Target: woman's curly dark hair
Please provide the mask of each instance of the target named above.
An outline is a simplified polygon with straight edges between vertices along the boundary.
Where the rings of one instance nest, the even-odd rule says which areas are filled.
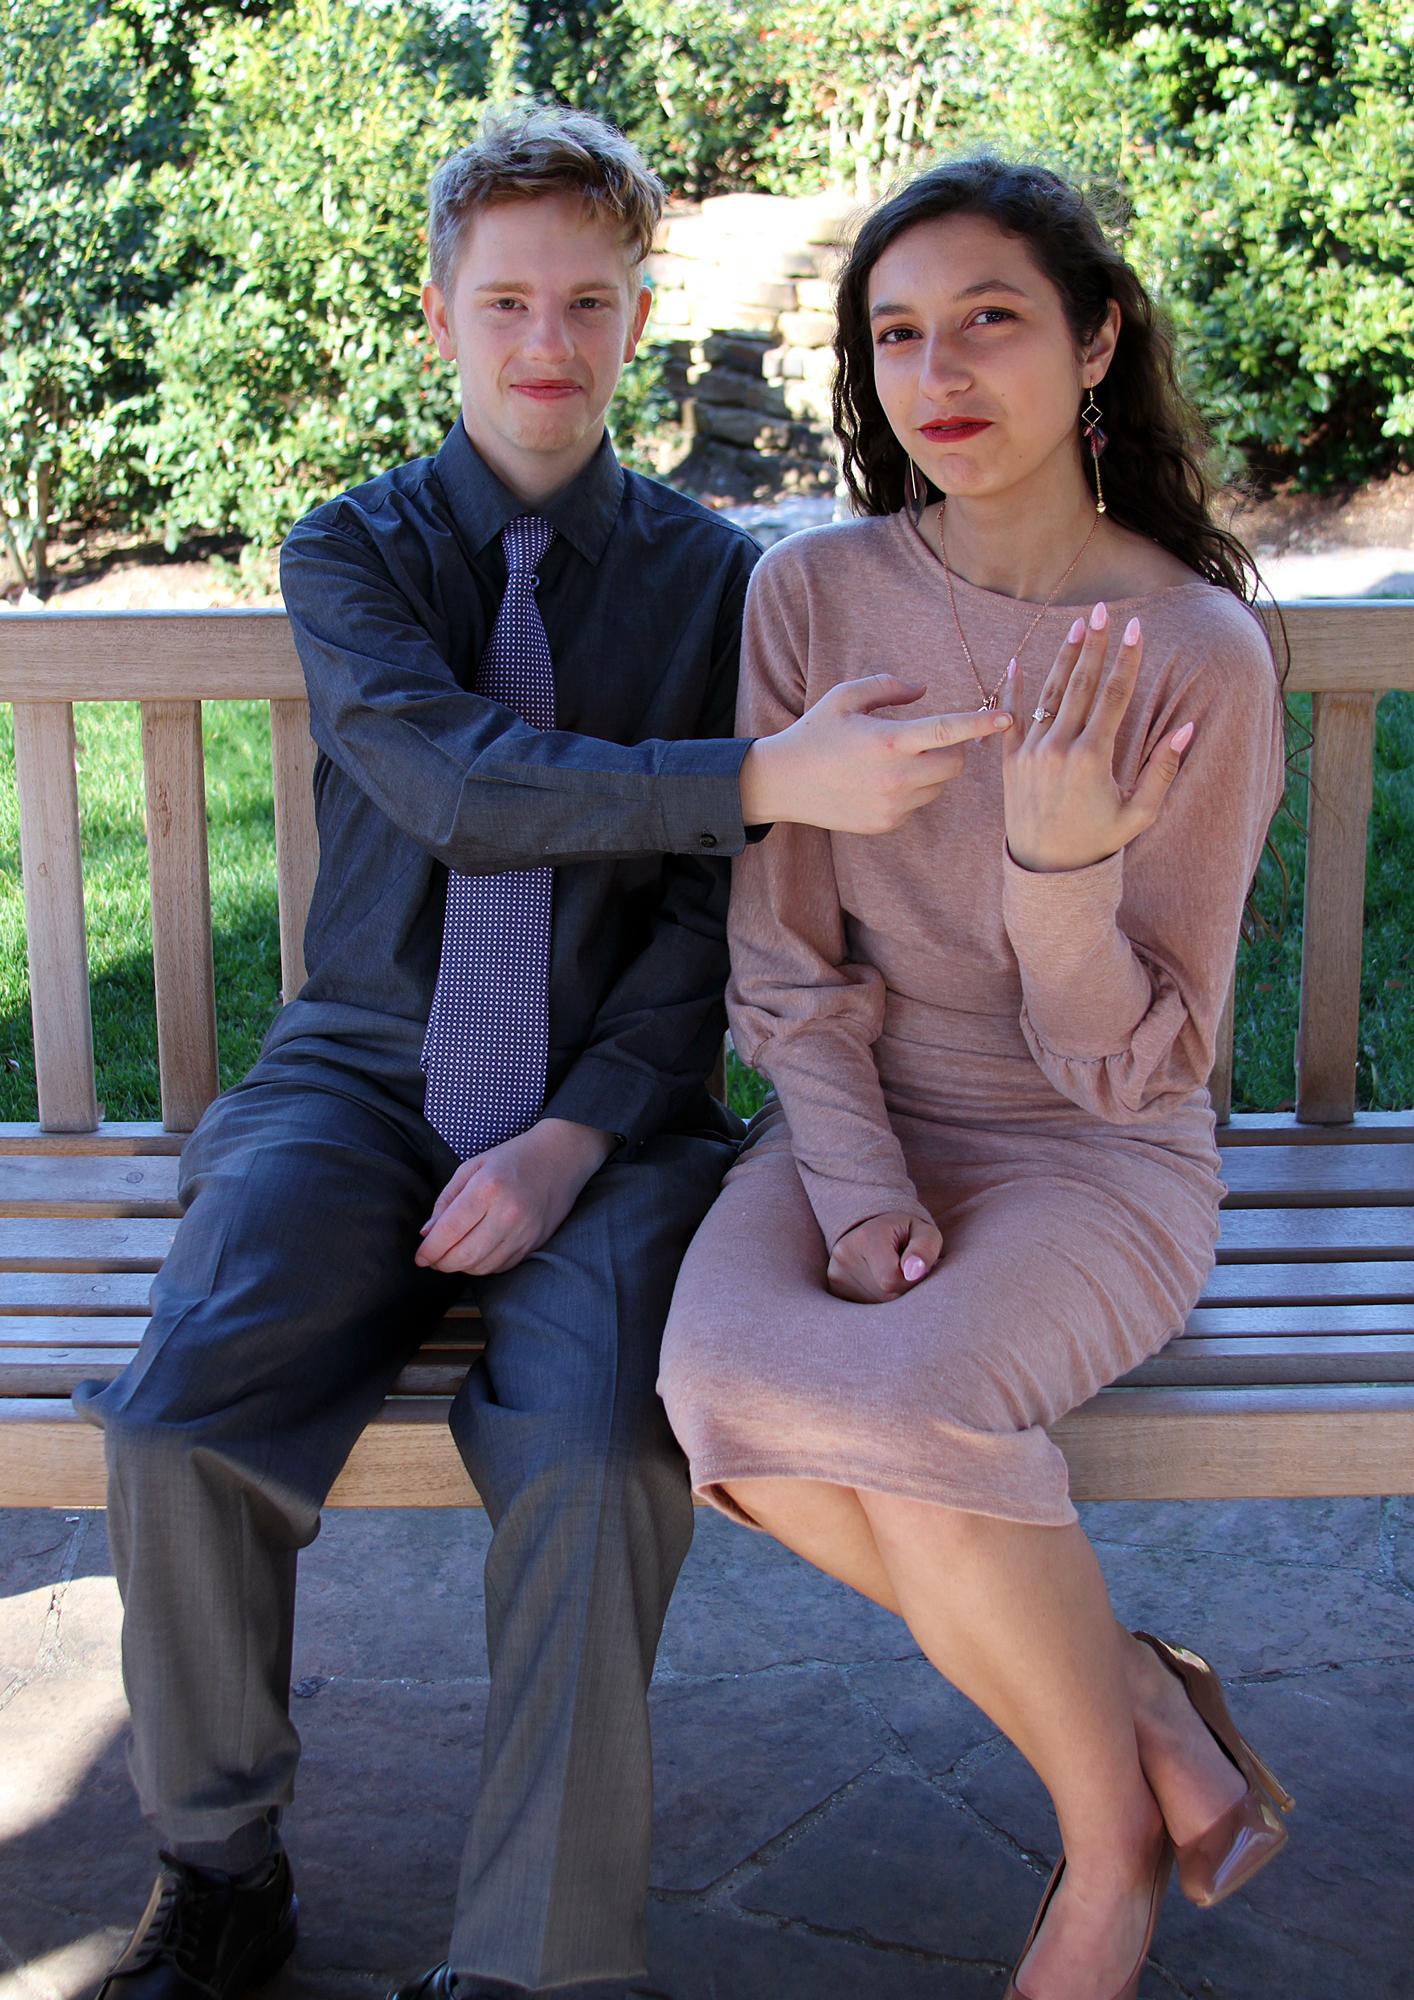
[[[838,281],[833,419],[843,450],[843,474],[858,511],[873,516],[895,512],[904,504],[906,455],[887,421],[875,387],[868,293],[870,273],[882,253],[904,232],[921,223],[953,215],[980,216],[1024,241],[1038,266],[1056,287],[1078,348],[1097,334],[1112,299],[1118,303],[1122,322],[1113,358],[1100,389],[1107,438],[1103,474],[1108,515],[1117,523],[1151,539],[1201,575],[1251,604],[1258,585],[1256,565],[1242,543],[1211,520],[1212,487],[1203,466],[1208,435],[1177,380],[1171,330],[1130,266],[1110,244],[1090,203],[1078,189],[1042,165],[1010,162],[985,154],[938,164],[884,200],[861,225]]]

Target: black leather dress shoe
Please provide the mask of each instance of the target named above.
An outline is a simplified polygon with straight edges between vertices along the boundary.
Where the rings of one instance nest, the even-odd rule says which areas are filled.
[[[236,2000],[273,1975],[295,1946],[298,1910],[287,1856],[279,1848],[260,1868],[235,1876],[194,1868],[165,1854],[149,1903],[126,1949],[100,1987],[95,2000]]]

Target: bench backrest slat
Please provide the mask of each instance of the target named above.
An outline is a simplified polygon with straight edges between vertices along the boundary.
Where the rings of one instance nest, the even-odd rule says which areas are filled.
[[[283,993],[293,995],[304,982],[302,937],[319,858],[310,787],[314,760],[299,664],[283,612],[235,611],[153,613],[10,613],[0,618],[0,700],[14,702],[41,1125],[54,1132],[92,1130],[96,1117],[69,702],[128,699],[186,714],[166,754],[183,761],[188,806],[178,847],[154,865],[164,886],[155,894],[154,933],[160,933],[159,1028],[165,1120],[171,1130],[187,1130],[215,1087],[214,1025],[208,1027],[209,931],[198,737],[193,767],[190,712],[201,700],[260,699],[270,703]],[[1375,708],[1385,690],[1414,690],[1414,601],[1350,600],[1282,606],[1290,653],[1287,691],[1314,693],[1315,731],[1298,1065],[1298,1119],[1315,1123],[1346,1121],[1354,1111],[1364,874]],[[1211,1089],[1220,1119],[1231,1106],[1232,1008],[1230,1000],[1219,1036]],[[1280,653],[1277,613],[1264,613]],[[206,922],[206,948],[193,935]]]
[[[201,706],[195,701],[148,701],[141,703],[159,1067],[163,1125],[170,1130],[190,1130],[218,1090],[217,1035],[205,801]]]
[[[276,609],[173,612],[25,612],[0,614],[0,701],[194,699],[198,700],[304,698],[305,684],[285,612]]]
[[[98,1123],[84,906],[73,709],[67,703],[23,701],[14,703],[15,758],[40,1121],[50,1131],[91,1131]]]
[[[1369,814],[1371,808],[1376,702],[1375,694],[1321,692],[1313,696],[1313,741],[1311,749],[1300,1020],[1296,1054],[1298,1120],[1314,1123],[1343,1123],[1354,1116],[1358,1048],[1364,900]]]
[[[312,795],[315,749],[310,735],[308,707],[304,699],[281,698],[270,701],[277,879],[283,995],[290,998],[302,988],[306,975],[302,937],[318,868],[318,842]]]
[[[1236,978],[1234,969],[1218,1030],[1213,1067],[1209,1081],[1209,1091],[1218,1124],[1226,1124],[1231,1116],[1233,1075]]]

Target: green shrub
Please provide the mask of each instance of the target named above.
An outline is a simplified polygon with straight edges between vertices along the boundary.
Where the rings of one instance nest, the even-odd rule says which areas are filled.
[[[422,220],[431,170],[473,127],[478,108],[453,94],[430,57],[425,21],[406,11],[368,9],[349,0],[311,0],[263,23],[236,20],[214,28],[194,53],[193,157],[158,177],[167,208],[161,252],[188,280],[150,319],[153,396],[142,437],[146,472],[165,492],[162,523],[169,545],[194,532],[238,533],[268,547],[314,502],[396,460],[436,448],[455,410],[455,394],[421,324],[418,303],[425,262]]]
[[[1309,486],[1365,478],[1406,461],[1414,431],[1414,191],[1414,9],[1397,14],[1382,0],[1349,0],[1309,9],[1296,0],[1144,1],[1098,23],[1127,58],[1144,144],[1133,186],[1137,215],[1135,246],[1177,318],[1195,391],[1223,439],[1264,479],[1296,477]]]
[[[168,134],[161,98],[131,22],[72,0],[0,0],[0,392],[0,510],[12,562],[27,581],[44,585],[49,541],[60,522],[135,500],[138,486],[121,414],[125,399],[141,380],[141,313],[161,286],[150,255],[155,216],[145,170]]]

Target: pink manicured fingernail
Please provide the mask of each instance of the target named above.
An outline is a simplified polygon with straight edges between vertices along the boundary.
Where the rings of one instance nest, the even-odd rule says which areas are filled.
[[[1098,631],[1104,630],[1108,623],[1108,612],[1105,604],[1101,602],[1096,604],[1092,611],[1090,622],[1091,630]]]
[[[1073,623],[1068,635],[1068,643],[1077,644],[1083,639],[1086,628],[1084,619],[1077,617]]]
[[[915,1282],[925,1274],[927,1267],[923,1259],[916,1255],[910,1255],[903,1260],[902,1269],[904,1277],[911,1282]]]
[[[993,721],[995,731],[1003,731],[1012,727],[1013,717],[1003,712],[994,712]]]
[[[1186,749],[1194,734],[1195,724],[1190,721],[1184,725],[1170,738],[1169,747],[1174,753],[1180,753]]]
[[[1006,673],[1006,677],[1008,681],[1014,680],[1017,670],[1017,659],[1014,657],[1009,661]]]
[[[1135,645],[1140,637],[1141,627],[1139,619],[1135,617],[1130,620],[1125,629],[1122,642],[1129,647]]]

